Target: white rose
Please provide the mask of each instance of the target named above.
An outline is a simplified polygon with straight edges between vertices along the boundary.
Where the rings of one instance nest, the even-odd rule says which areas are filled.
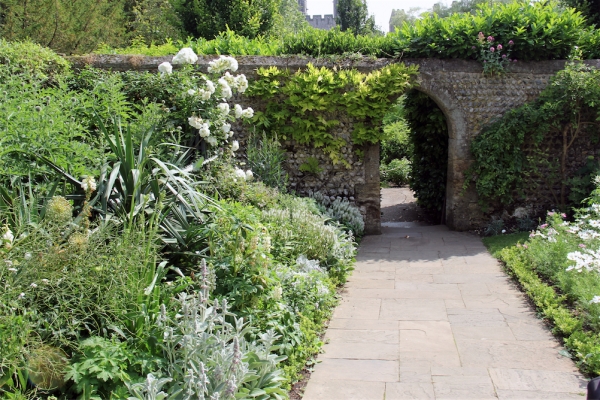
[[[242,112],[242,116],[245,118],[252,118],[254,114],[254,112],[252,108],[248,107],[247,109]]]
[[[209,80],[206,80],[206,87],[208,91],[212,94],[216,91],[216,88],[213,82]]]
[[[168,62],[162,62],[158,67],[158,71],[162,74],[160,75],[171,74],[172,72],[172,65]]]
[[[205,139],[208,144],[212,146],[216,146],[217,144],[217,140],[214,136],[210,136]]]
[[[204,122],[201,118],[194,116],[188,118],[188,123],[193,127],[197,129],[201,129],[203,125]]]
[[[6,226],[5,227],[5,232],[2,237],[3,241],[5,241],[9,243],[12,243],[14,239],[14,235],[12,231]]]
[[[199,129],[199,133],[201,137],[205,138],[209,136],[210,136],[209,124],[208,123],[204,123]]]
[[[221,128],[222,132],[226,134],[230,132],[231,128],[231,124],[227,123],[224,123]]]
[[[251,180],[253,177],[253,172],[251,170],[247,170],[245,173],[245,175],[247,180]]]
[[[242,115],[243,111],[242,107],[238,104],[237,103],[234,107],[235,115],[236,118],[240,118]]]
[[[207,101],[205,100],[209,100],[212,94],[210,91],[202,89],[200,89],[199,88],[198,93],[202,100]]]
[[[236,168],[235,173],[234,171],[235,176],[242,179],[246,179],[246,174],[242,169]]]
[[[232,151],[234,152],[238,150],[239,150],[239,143],[237,140],[232,142]]]
[[[182,48],[177,54],[177,55],[173,57],[172,63],[175,64],[194,64],[197,62],[198,58],[197,56],[191,48]]]
[[[230,107],[228,103],[219,103],[217,106],[221,115],[225,116],[229,114],[230,110]]]
[[[196,91],[193,89],[189,89],[187,92],[188,95],[192,96],[196,94]]]

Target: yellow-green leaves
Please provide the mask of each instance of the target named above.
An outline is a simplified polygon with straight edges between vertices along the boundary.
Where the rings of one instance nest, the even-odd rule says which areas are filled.
[[[281,70],[274,67],[258,69],[259,78],[250,89],[250,95],[269,100],[264,112],[257,112],[253,120],[256,125],[285,139],[289,137],[300,143],[322,148],[325,153],[329,155],[333,163],[349,164],[340,150],[350,143],[356,145],[379,142],[382,138],[382,121],[393,100],[413,86],[413,78],[417,73],[417,67],[400,64],[391,64],[366,75],[356,70],[319,68],[309,64],[305,70],[290,74],[288,70]],[[350,141],[334,134],[334,129],[341,123],[339,118],[344,115],[349,117],[353,124]]]

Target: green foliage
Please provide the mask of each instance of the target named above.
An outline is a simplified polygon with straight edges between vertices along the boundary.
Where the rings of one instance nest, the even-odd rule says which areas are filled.
[[[397,186],[405,185],[409,183],[411,174],[411,164],[409,160],[405,158],[400,159],[394,159],[387,164],[381,164],[380,169],[381,177],[381,181],[391,183]]]
[[[254,174],[266,185],[277,189],[282,193],[286,193],[289,178],[287,173],[284,168],[284,163],[287,157],[286,154],[277,138],[269,138],[263,133],[262,137],[256,136],[252,136],[248,142],[246,153],[248,165]]]
[[[124,28],[123,1],[99,0],[82,0],[73,2],[68,0],[34,0],[30,1],[4,0],[2,4],[2,18],[0,22],[0,32],[3,38],[11,41],[15,41],[28,39],[57,51],[70,54],[88,52],[94,49],[101,43],[108,43],[114,45],[123,45]]]
[[[315,157],[308,157],[305,162],[300,165],[299,168],[300,171],[311,174],[316,175],[320,174],[323,170],[324,169],[319,166],[319,160]]]
[[[61,76],[70,72],[70,65],[66,60],[47,48],[28,41],[16,41],[10,42],[4,39],[0,39],[0,64],[3,66],[0,69],[0,77],[3,81],[15,75],[20,75],[24,78],[40,82],[42,84],[53,84]]]
[[[414,24],[418,17],[417,13],[420,11],[420,7],[411,7],[407,12],[403,9],[393,9],[390,19],[390,32],[393,32],[397,29],[401,28],[405,24]]]
[[[442,2],[434,4],[430,12],[435,14],[441,18],[445,18],[453,14],[458,13],[475,13],[480,6],[484,4],[488,5],[498,3],[505,3],[503,4],[514,2],[515,0],[460,0],[454,1],[450,4],[446,5]],[[516,0],[517,1],[526,2],[521,0]]]
[[[299,8],[298,1],[296,0],[281,0],[279,7],[279,11],[275,18],[275,22],[272,29],[271,41],[276,37],[292,34],[296,34],[306,29],[310,29],[310,26],[306,20],[305,16]]]
[[[600,71],[578,62],[571,62],[551,80],[551,84],[547,86],[536,101],[509,111],[501,118],[484,129],[471,145],[471,150],[475,160],[467,175],[473,180],[482,205],[498,204],[509,205],[526,196],[526,190],[535,191],[539,194],[549,193],[549,197],[545,199],[548,205],[566,210],[569,190],[569,170],[574,167],[578,169],[583,166],[574,166],[569,163],[568,155],[572,153],[574,144],[581,140],[593,142],[597,140],[597,121],[600,111]],[[550,145],[553,137],[559,139],[562,146],[560,153],[556,156],[556,149]]]
[[[600,371],[600,343],[597,332],[600,327],[598,320],[600,308],[596,302],[596,297],[600,291],[600,277],[596,269],[573,265],[577,253],[587,253],[586,247],[596,248],[598,239],[593,236],[578,234],[577,228],[587,232],[594,231],[598,216],[598,205],[585,210],[573,223],[565,224],[560,215],[551,212],[546,224],[542,225],[531,235],[531,239],[523,245],[501,249],[498,242],[495,255],[505,262],[508,272],[515,277],[536,305],[543,316],[553,323],[553,332],[562,337],[566,346],[583,372],[597,375]],[[501,240],[489,238],[488,242]]]
[[[301,144],[309,144],[322,149],[335,163],[349,164],[341,152],[341,148],[348,144],[348,140],[332,134],[332,130],[340,124],[338,113],[343,112],[354,121],[354,128],[350,140],[355,145],[370,143],[376,143],[382,139],[381,122],[387,112],[389,100],[398,96],[412,86],[411,79],[416,73],[416,67],[407,67],[402,64],[391,64],[383,68],[366,75],[354,70],[333,70],[323,67],[319,69],[309,64],[308,69],[291,74],[288,70],[281,70],[275,67],[258,69],[259,78],[249,90],[249,94],[268,101],[265,111],[256,112],[253,121],[261,129],[278,134],[283,139],[290,138]]]
[[[514,44],[512,40],[504,44],[504,46],[500,43],[496,42],[494,37],[490,36],[486,38],[482,31],[478,35],[478,44],[480,49],[480,53],[478,60],[483,64],[483,74],[487,76],[500,75],[506,72],[507,69],[511,62],[515,62],[510,57]]]
[[[332,201],[330,197],[324,195],[320,192],[316,192],[311,195],[321,207],[324,214],[328,216],[340,224],[350,233],[358,237],[362,236],[364,232],[364,219],[358,207],[347,200],[339,198],[339,197]]]
[[[585,20],[572,9],[562,9],[553,2],[546,2],[495,4],[489,5],[486,1],[476,13],[453,14],[444,19],[434,13],[416,21],[414,25],[404,25],[397,33],[397,51],[403,53],[405,57],[426,58],[447,58],[476,59],[480,50],[476,47],[476,39],[479,32],[495,37],[497,43],[507,44],[511,39],[515,43],[512,56],[520,61],[531,60],[565,59],[576,44],[583,49],[585,56],[593,58],[597,52],[586,32],[591,32],[585,25]]]
[[[74,390],[85,398],[92,396],[102,395],[106,399],[115,388],[122,385],[130,379],[126,371],[131,357],[125,343],[122,343],[114,339],[110,340],[97,336],[93,336],[82,341],[79,346],[79,353],[73,361],[65,377],[67,379],[72,379],[76,385]]]
[[[132,11],[132,17],[129,23],[130,35],[134,36],[134,43],[131,44],[135,46],[135,42],[141,40],[146,43],[155,43],[162,44],[169,40],[177,40],[182,38],[182,31],[178,17],[175,12],[173,4],[170,0],[140,0],[135,2]],[[180,46],[175,51],[179,50]]]
[[[368,10],[366,0],[338,0],[337,5],[337,23],[340,27],[341,31],[349,31],[355,34],[366,34],[373,33],[375,29],[375,24],[374,17],[368,15]]]
[[[488,250],[494,257],[498,258],[500,257],[500,253],[503,249],[508,248],[515,246],[519,243],[523,244],[528,240],[530,232],[518,232],[520,233],[515,233],[500,235],[493,236],[482,238],[484,244]]]
[[[176,0],[174,4],[184,29],[188,35],[210,39],[217,37],[220,33],[230,29],[243,36],[253,38],[267,33],[272,28],[279,4],[278,0],[257,0],[250,2],[242,0],[216,0],[212,1],[200,0]]]
[[[412,149],[410,139],[409,127],[405,118],[405,111],[404,106],[405,96],[402,96],[392,107],[392,108],[384,118],[383,123],[384,138],[381,142],[380,151],[380,163],[387,164],[393,160],[405,158],[410,159],[412,155]]]
[[[413,90],[407,94],[405,103],[406,117],[410,131],[410,140],[412,144],[412,161],[410,179],[410,185],[420,206],[437,213],[442,213],[444,204],[447,173],[448,147],[448,130],[445,116],[433,100],[423,93]]]
[[[598,28],[600,25],[600,5],[597,1],[589,0],[561,0],[561,3],[568,7],[571,7],[582,13],[586,17],[588,24],[593,24]]]

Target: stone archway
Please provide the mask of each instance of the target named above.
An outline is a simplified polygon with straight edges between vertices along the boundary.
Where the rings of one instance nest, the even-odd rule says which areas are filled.
[[[566,61],[557,60],[514,64],[503,76],[483,77],[481,65],[476,62],[463,60],[409,59],[401,62],[419,66],[418,88],[436,102],[447,118],[449,139],[448,173],[446,195],[446,224],[454,230],[467,230],[481,227],[486,221],[473,189],[463,190],[465,180],[464,173],[471,163],[470,144],[486,124],[510,110],[536,98],[556,72],[564,68]],[[330,176],[337,181],[325,182],[334,193],[339,179],[351,181],[347,197],[359,206],[365,217],[367,234],[381,233],[379,189],[379,144],[361,147],[365,159],[356,163],[351,172],[333,169]],[[298,56],[285,57],[257,56],[238,57],[239,71],[251,77],[256,76],[256,68],[274,66],[293,70],[304,69],[310,63],[316,66],[344,68],[354,68],[362,72],[370,72],[396,61],[387,59],[344,59],[334,61],[330,59],[316,59]],[[158,57],[95,55],[69,58],[77,69],[89,64],[99,68],[118,70],[140,70],[155,71],[160,63],[170,61],[172,57]],[[196,65],[205,72],[209,62],[218,56],[201,56]],[[308,150],[291,142],[289,146],[290,154]],[[299,194],[306,194],[310,188],[295,186]],[[587,64],[600,68],[600,60],[588,60]],[[287,167],[291,173],[297,173],[297,164],[291,164]]]

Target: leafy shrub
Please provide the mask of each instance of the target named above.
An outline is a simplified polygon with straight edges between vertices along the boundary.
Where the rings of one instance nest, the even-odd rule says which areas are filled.
[[[584,167],[571,164],[568,157],[554,157],[555,150],[550,144],[553,138],[561,138],[561,154],[568,155],[573,154],[574,149],[573,145],[584,140],[588,143],[598,142],[598,132],[592,127],[600,112],[600,71],[578,62],[571,62],[551,79],[551,84],[544,89],[537,100],[507,112],[503,117],[484,128],[471,144],[471,151],[475,159],[467,175],[474,180],[480,203],[486,206],[496,204],[509,205],[531,193],[549,193],[549,198],[542,199],[551,207],[559,207],[562,211],[568,208],[569,179],[570,170]],[[568,139],[562,143],[563,134]]]
[[[405,158],[399,159],[394,159],[388,165],[382,164],[380,167],[381,180],[385,182],[391,183],[395,185],[400,186],[408,184],[410,180],[411,170],[411,164],[409,160]]]
[[[345,199],[337,198],[332,201],[328,196],[324,196],[321,192],[316,192],[311,195],[323,209],[323,213],[342,225],[353,235],[360,237],[364,234],[364,220],[359,208]]]
[[[251,137],[248,142],[246,153],[250,170],[266,185],[278,189],[281,193],[286,193],[289,178],[287,173],[284,168],[284,163],[287,157],[286,154],[277,138],[269,138],[263,133],[262,138],[255,136]]]
[[[15,75],[27,76],[37,81],[44,83],[54,83],[60,77],[68,73],[70,69],[70,65],[66,60],[47,48],[31,42],[10,42],[4,39],[0,39],[0,63],[2,67],[0,70],[0,77],[3,80]]]
[[[572,223],[564,221],[565,215],[549,211],[547,221],[531,233],[529,241],[523,245],[503,250],[501,256],[511,274],[515,275],[546,318],[554,323],[554,332],[564,337],[565,345],[577,361],[582,371],[595,374],[600,373],[600,344],[598,337],[600,310],[600,275],[598,271],[598,255],[595,250],[598,246],[600,235],[598,231],[600,215],[600,206],[593,204],[582,211]]]
[[[560,7],[554,2],[513,2],[506,4],[483,4],[476,13],[453,14],[445,18],[440,18],[434,13],[416,21],[413,25],[406,24],[396,33],[397,37],[396,50],[403,53],[405,57],[426,58],[447,58],[476,59],[479,51],[476,40],[479,32],[493,36],[497,43],[507,44],[512,39],[515,44],[512,51],[512,57],[521,61],[534,60],[565,59],[576,45],[583,49],[588,58],[598,51],[592,46],[592,39],[596,34],[586,26],[584,18],[573,9]]]
[[[318,68],[311,65],[304,71],[298,71],[292,74],[287,70],[274,67],[258,69],[259,78],[249,90],[249,95],[258,97],[267,102],[265,111],[256,112],[252,122],[259,128],[285,139],[290,138],[301,144],[309,144],[322,148],[324,153],[328,154],[333,163],[350,164],[341,151],[342,147],[349,143],[356,145],[379,142],[381,138],[381,122],[389,109],[389,99],[399,96],[412,85],[411,79],[417,72],[416,68],[408,67],[403,64],[391,64],[367,75],[354,70]],[[351,138],[346,139],[332,134],[331,130],[340,124],[340,113],[344,113],[354,121]]]
[[[407,94],[405,106],[406,112],[406,117],[410,130],[410,139],[413,149],[413,153],[410,176],[410,187],[414,192],[419,206],[441,214],[445,198],[447,171],[448,147],[448,132],[445,116],[433,100],[423,93],[412,91]]]

